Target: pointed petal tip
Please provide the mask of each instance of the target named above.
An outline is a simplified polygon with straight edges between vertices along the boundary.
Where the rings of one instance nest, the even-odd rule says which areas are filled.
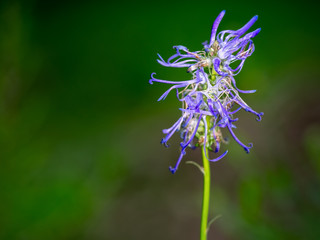
[[[253,36],[253,37],[259,34],[261,30],[261,28],[259,28],[254,31],[255,33]]]
[[[164,139],[162,139],[160,143],[161,144],[162,144],[167,148],[171,145],[168,145],[166,140]]]
[[[250,150],[253,146],[253,144],[251,143],[248,144],[249,146],[244,147],[245,152],[248,154],[250,153]]]
[[[225,14],[226,10],[222,10],[219,14],[217,18],[221,19],[220,20],[219,21],[219,24],[222,18],[223,18]]]
[[[261,121],[262,120],[262,116],[265,114],[262,112],[261,112],[258,114],[258,118],[256,118],[257,121]]]
[[[258,17],[258,15],[255,15],[255,16],[251,18],[249,22],[251,22],[251,26],[252,25],[257,21]]]
[[[153,84],[153,79],[154,81],[153,77],[154,78],[153,76],[157,73],[154,72],[152,73],[151,74],[151,79],[149,80],[149,84]]]
[[[246,36],[248,36],[249,34],[250,38],[253,38],[259,34],[261,30],[261,28],[259,28],[257,29],[252,32],[247,34]]]
[[[169,168],[169,169],[172,174],[174,174],[176,171],[176,169],[171,167],[170,165]]]

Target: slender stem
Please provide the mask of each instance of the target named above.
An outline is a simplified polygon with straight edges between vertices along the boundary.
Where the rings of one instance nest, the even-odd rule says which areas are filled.
[[[202,212],[201,225],[200,240],[207,240],[207,235],[208,215],[209,209],[210,189],[210,166],[209,161],[206,156],[208,156],[207,148],[204,144],[202,147],[203,169],[204,167],[204,188],[203,195]]]

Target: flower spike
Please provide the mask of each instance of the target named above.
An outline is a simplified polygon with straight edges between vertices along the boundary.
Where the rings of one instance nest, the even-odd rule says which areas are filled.
[[[186,68],[187,72],[192,76],[190,80],[176,81],[164,80],[155,78],[155,73],[152,73],[149,81],[150,85],[156,82],[170,85],[169,89],[163,93],[159,100],[163,100],[173,90],[175,89],[178,100],[183,103],[180,109],[182,115],[170,128],[162,130],[165,136],[160,142],[168,147],[168,142],[175,132],[179,132],[182,139],[180,155],[174,167],[168,167],[172,174],[176,172],[188,147],[193,149],[197,147],[204,147],[212,151],[216,155],[213,159],[209,159],[209,154],[205,152],[205,156],[209,161],[214,162],[218,161],[224,157],[229,151],[227,150],[220,154],[221,145],[227,142],[222,134],[222,130],[227,131],[238,144],[248,153],[252,147],[252,143],[245,145],[235,134],[233,130],[236,128],[235,123],[239,120],[234,115],[242,109],[257,116],[257,121],[260,121],[263,114],[255,111],[244,102],[238,93],[253,93],[257,90],[241,90],[237,88],[235,77],[242,69],[245,61],[254,52],[255,48],[252,39],[257,36],[261,29],[259,28],[253,31],[246,33],[258,19],[258,16],[254,16],[241,28],[237,30],[225,30],[217,34],[218,27],[226,11],[221,11],[213,24],[209,44],[204,43],[204,49],[200,51],[190,51],[187,47],[180,45],[174,46],[175,54],[165,60],[158,54],[159,59],[157,61],[162,65],[167,67]]]

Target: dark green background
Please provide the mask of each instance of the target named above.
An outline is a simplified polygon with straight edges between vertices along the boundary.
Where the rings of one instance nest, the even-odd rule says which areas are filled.
[[[201,43],[209,39],[212,23],[221,10],[228,10],[218,30],[239,28],[257,13],[259,17],[253,28],[261,27],[263,31],[254,39],[256,51],[247,61],[242,71],[237,77],[238,86],[243,89],[258,89],[257,93],[243,96],[244,100],[258,112],[264,111],[265,115],[261,123],[255,122],[255,116],[245,112],[239,114],[240,120],[236,133],[245,143],[253,141],[254,147],[248,156],[232,139],[227,147],[230,153],[222,161],[212,164],[212,192],[210,217],[222,215],[211,227],[208,239],[234,240],[239,239],[320,239],[320,134],[319,7],[312,1],[291,2],[271,1],[197,1],[125,2],[35,1],[1,1],[0,6],[0,239],[42,240],[47,239],[167,240],[174,239],[193,240],[199,238],[202,185],[202,175],[194,166],[185,164],[188,159],[201,163],[200,150],[189,151],[175,176],[170,174],[168,166],[174,164],[179,155],[178,136],[172,137],[170,149],[166,149],[159,144],[162,137],[162,129],[171,126],[178,118],[180,105],[172,93],[163,103],[155,101],[168,87],[163,84],[148,85],[149,75],[155,71],[160,79],[180,80],[188,78],[184,70],[166,69],[155,61],[159,52],[165,59],[174,53],[173,45],[183,45],[194,51],[203,49]]]

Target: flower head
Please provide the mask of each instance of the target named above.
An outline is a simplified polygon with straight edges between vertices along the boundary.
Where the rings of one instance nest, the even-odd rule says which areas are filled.
[[[175,167],[170,167],[170,170],[173,174],[177,170],[182,158],[186,153],[186,147],[195,148],[199,146],[204,146],[215,153],[219,152],[221,143],[227,142],[222,135],[221,128],[227,128],[232,136],[244,150],[248,153],[252,145],[251,143],[246,145],[239,140],[232,130],[237,127],[233,124],[239,119],[234,117],[234,114],[243,109],[256,115],[259,122],[263,114],[255,111],[246,104],[238,93],[252,93],[256,90],[241,90],[237,88],[234,76],[240,72],[247,57],[251,56],[254,50],[254,45],[251,39],[259,33],[261,29],[245,34],[257,19],[257,16],[253,17],[249,22],[240,29],[235,31],[229,30],[220,32],[216,37],[217,28],[225,13],[223,10],[214,21],[209,44],[204,43],[204,50],[192,52],[183,46],[175,46],[176,53],[166,61],[158,54],[159,57],[158,62],[162,65],[168,67],[187,68],[187,71],[192,74],[192,79],[181,81],[171,81],[158,79],[154,77],[155,73],[151,74],[150,85],[154,82],[164,83],[172,85],[157,101],[163,100],[172,90],[176,90],[177,99],[182,102],[182,108],[180,108],[182,115],[170,128],[162,130],[166,136],[162,139],[161,143],[168,147],[167,142],[175,132],[180,132],[182,140],[181,144],[181,152]],[[227,151],[209,161],[217,161],[224,157],[228,151]],[[235,62],[238,63],[237,67],[231,69],[230,64]]]

